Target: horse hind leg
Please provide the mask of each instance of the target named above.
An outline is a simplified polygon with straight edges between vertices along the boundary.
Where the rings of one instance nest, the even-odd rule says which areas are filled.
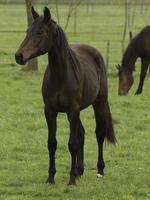
[[[98,169],[97,177],[103,177],[104,175],[104,171],[105,163],[103,157],[103,144],[105,137],[107,138],[109,142],[114,143],[115,143],[116,139],[115,139],[113,127],[111,115],[108,102],[107,101],[103,103],[102,104],[102,100],[100,101],[95,101],[95,103],[93,105],[95,115],[96,123],[96,127],[95,131],[98,145],[98,154],[97,171]]]
[[[95,115],[96,123],[96,130],[95,128],[96,137],[98,145],[98,156],[97,169],[98,171],[97,176],[102,177],[104,174],[104,169],[105,165],[103,157],[103,144],[105,136],[104,122],[103,111],[101,110],[99,105],[97,104],[99,103],[95,103],[93,106]]]
[[[80,119],[79,125],[78,136],[79,146],[77,154],[77,161],[76,165],[77,171],[77,177],[81,177],[79,176],[83,175],[84,171],[84,139],[85,131],[83,126]]]

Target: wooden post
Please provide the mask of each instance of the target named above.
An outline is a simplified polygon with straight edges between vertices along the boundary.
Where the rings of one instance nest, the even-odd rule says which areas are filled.
[[[91,12],[93,16],[94,10],[94,4],[95,3],[91,2]]]
[[[127,24],[129,28],[130,26],[130,1],[127,1]]]
[[[129,33],[129,40],[131,43],[133,36],[131,30]]]
[[[141,0],[140,4],[141,3],[140,13],[143,14],[144,4],[144,0]]]
[[[89,14],[89,3],[87,1],[86,8],[87,14]]]
[[[135,18],[135,7],[134,7],[132,12],[131,26],[133,27],[134,26],[134,18]],[[134,5],[135,6],[135,5]]]
[[[107,70],[108,72],[109,64],[109,59],[110,45],[110,41],[108,39],[107,43],[106,56],[106,64]]]
[[[59,9],[58,6],[58,0],[56,0],[56,11],[57,19],[57,23],[60,24]]]
[[[77,11],[75,9],[74,16],[74,34],[76,34],[77,30]]]
[[[124,52],[124,44],[127,30],[128,20],[128,0],[126,0],[124,5],[125,9],[125,16],[124,20],[125,18],[124,24],[123,37],[121,42],[122,46],[122,55]]]

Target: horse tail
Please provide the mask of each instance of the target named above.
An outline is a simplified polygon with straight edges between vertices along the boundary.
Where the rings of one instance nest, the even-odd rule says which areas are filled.
[[[106,135],[105,136],[108,141],[113,144],[115,144],[117,142],[114,131],[113,122],[111,113],[108,101],[107,101],[105,105],[105,110],[104,108],[105,115],[104,113],[105,117],[105,123],[106,133],[105,131]]]
[[[97,60],[98,65],[101,70],[100,71],[100,91],[99,95],[100,95],[99,99],[102,104],[101,107],[103,113],[103,117],[102,117],[104,121],[103,120],[104,124],[102,125],[104,125],[103,130],[104,128],[104,136],[110,143],[114,144],[118,141],[116,139],[114,130],[112,117],[109,105],[108,98],[108,89],[107,76],[107,72],[105,63],[102,56],[100,55]]]

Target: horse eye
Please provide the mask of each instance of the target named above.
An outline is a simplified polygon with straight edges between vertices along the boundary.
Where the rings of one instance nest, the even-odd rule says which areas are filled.
[[[42,32],[37,32],[37,35],[42,35]]]

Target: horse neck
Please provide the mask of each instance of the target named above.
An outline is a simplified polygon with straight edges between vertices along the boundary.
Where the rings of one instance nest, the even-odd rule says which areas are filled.
[[[57,50],[53,48],[53,51],[49,52],[48,54],[48,58],[49,64],[51,75],[51,80],[54,82],[58,82],[58,83],[62,82],[66,79],[67,71],[67,60],[65,60],[63,55],[61,54],[62,53],[58,54],[58,50]]]
[[[122,63],[122,68],[126,69],[127,70],[133,71],[134,70],[134,66],[138,56],[135,46],[134,41],[130,43],[125,52],[123,56]]]
[[[52,46],[51,51],[48,52],[48,57],[49,65],[51,73],[51,80],[56,83],[54,84],[58,84],[60,85],[64,83],[67,77],[67,71],[69,59],[69,46],[66,38],[64,36],[63,41],[60,41],[60,43],[59,45],[57,40],[54,45]],[[61,40],[63,39],[61,38],[58,38],[58,40]],[[57,37],[61,37],[60,35]],[[62,42],[64,43],[62,44],[61,42]]]

